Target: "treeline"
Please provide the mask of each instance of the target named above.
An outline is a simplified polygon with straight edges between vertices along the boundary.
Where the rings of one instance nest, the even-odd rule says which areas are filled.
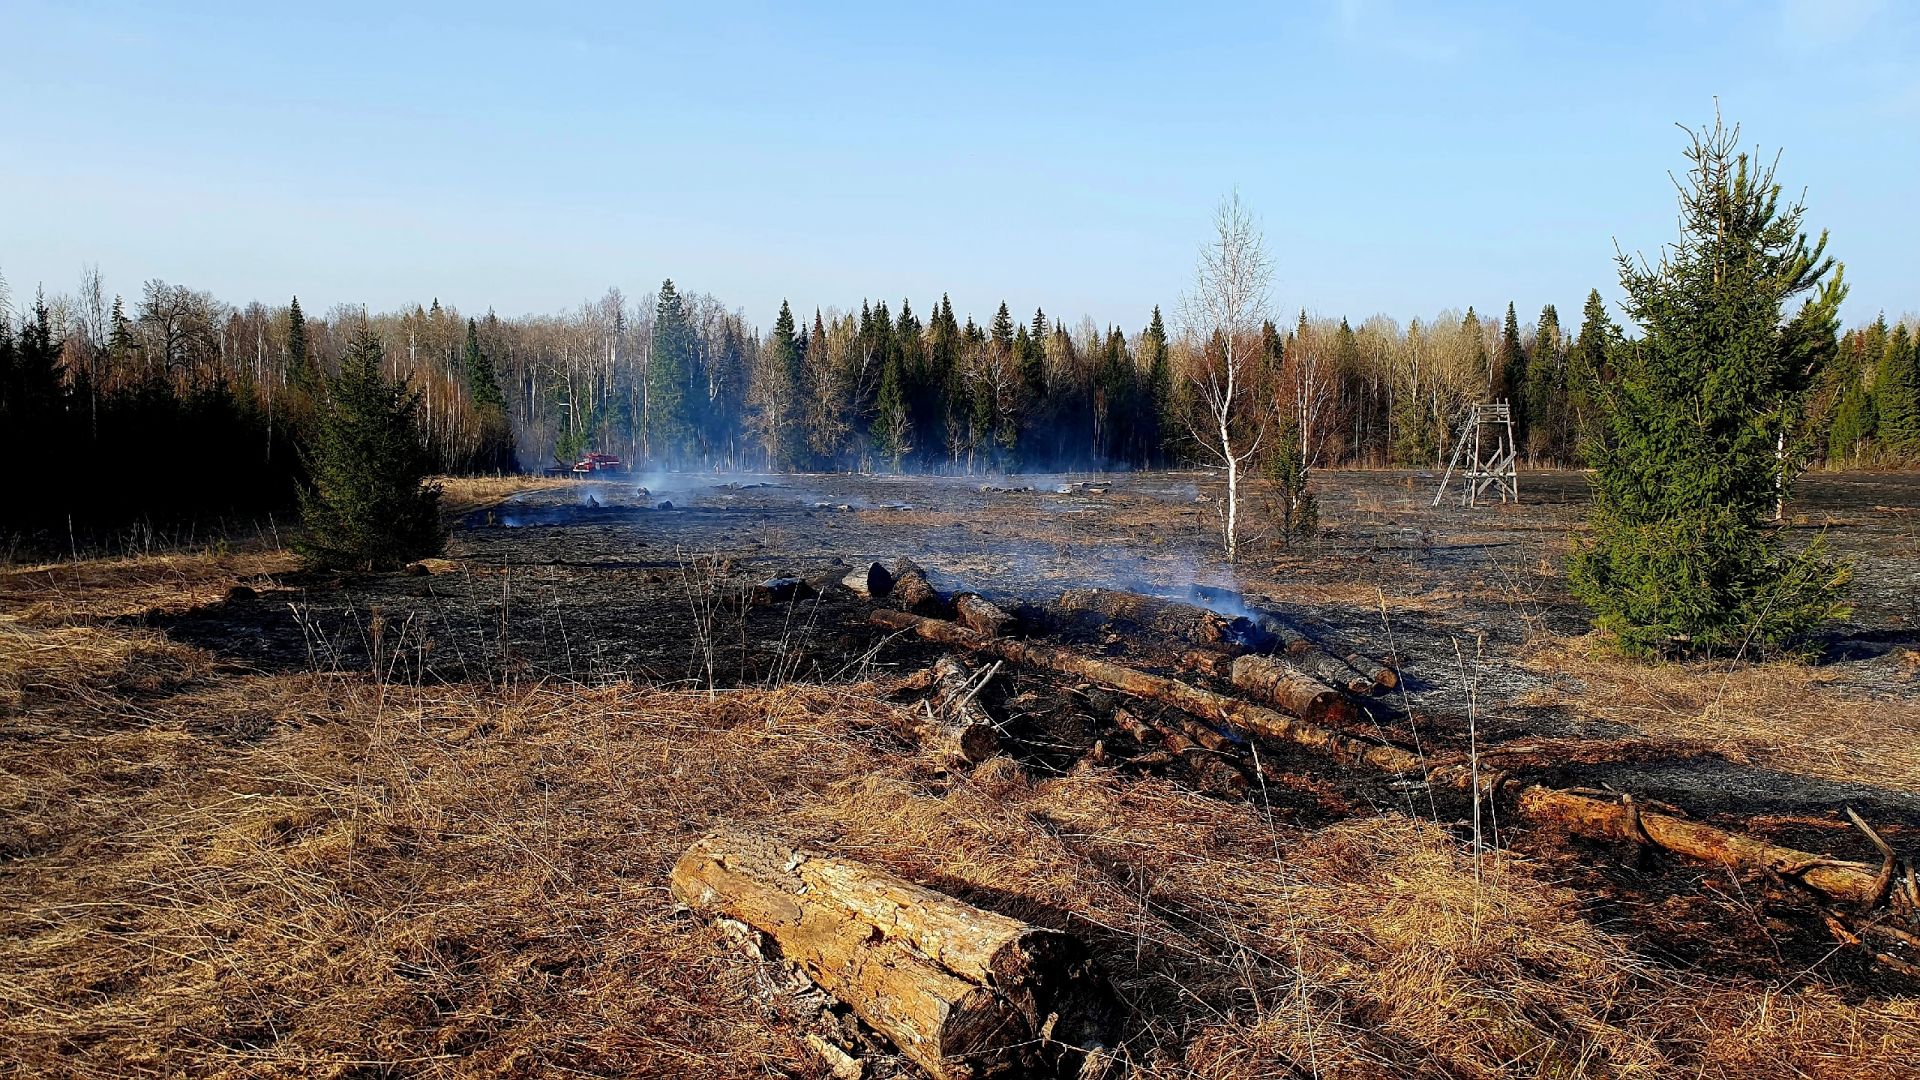
[[[921,315],[909,301],[798,313],[784,303],[765,332],[712,296],[684,293],[670,281],[636,304],[615,290],[566,314],[527,317],[467,316],[439,302],[381,315],[346,305],[313,317],[297,304],[231,306],[201,290],[150,280],[130,307],[91,270],[76,291],[13,306],[0,286],[0,447],[20,482],[0,513],[12,527],[63,528],[268,512],[290,506],[305,469],[298,447],[355,333],[367,330],[383,343],[386,372],[417,392],[435,468],[452,474],[567,463],[589,450],[613,452],[641,467],[999,471],[1178,465],[1193,461],[1191,373],[1210,344],[1169,324],[1156,307],[1136,330],[1034,314],[1017,319],[1003,302],[983,325],[940,298]],[[1579,464],[1610,353],[1628,343],[1595,291],[1572,327],[1550,306],[1524,325],[1510,304],[1503,318],[1447,314],[1428,320],[1298,318],[1266,327],[1252,395],[1268,458],[1297,454],[1302,467],[1441,465],[1467,403],[1504,398],[1513,403],[1524,455],[1537,466]],[[1913,328],[1884,322],[1845,333],[1836,359],[1822,372],[1801,431],[1811,457],[1846,464],[1902,463],[1920,456]]]

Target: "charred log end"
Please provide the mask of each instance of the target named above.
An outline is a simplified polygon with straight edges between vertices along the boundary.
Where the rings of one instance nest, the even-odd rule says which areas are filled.
[[[1200,647],[1187,650],[1180,658],[1180,666],[1188,671],[1219,677],[1227,677],[1231,675],[1232,664],[1236,654],[1231,651]]]
[[[969,628],[992,637],[1005,636],[1015,623],[1013,617],[993,603],[974,593],[960,593],[953,596],[953,604],[960,622]]]
[[[872,561],[867,566],[856,568],[843,577],[842,584],[857,595],[866,599],[882,599],[889,595],[894,585],[894,576],[884,564]]]
[[[989,724],[971,724],[958,733],[958,745],[962,755],[966,761],[977,764],[994,756],[1000,749],[1000,737],[998,731]]]
[[[788,603],[818,597],[818,592],[810,583],[801,578],[785,577],[769,579],[752,587],[750,598],[753,604],[763,606]]]
[[[1041,1040],[1049,1074],[1070,1074],[1078,1070],[1084,1052],[1111,1045],[1118,1035],[1123,1013],[1111,986],[1098,971],[1084,945],[1075,937],[1060,931],[1036,928],[1013,939],[994,956],[989,966],[990,985],[1010,1002]]]
[[[905,610],[927,618],[951,619],[953,613],[951,604],[931,584],[924,571],[909,559],[902,557],[896,561],[891,569],[892,578],[891,597]]]
[[[929,1070],[940,1080],[982,1080],[992,1077],[1020,1077],[1037,1075],[1041,1057],[1032,1028],[1011,1000],[992,989],[981,986],[954,1003],[938,1033],[937,1067]]]

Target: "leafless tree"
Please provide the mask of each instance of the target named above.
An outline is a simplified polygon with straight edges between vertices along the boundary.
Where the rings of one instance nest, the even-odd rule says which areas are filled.
[[[1272,267],[1261,231],[1236,191],[1221,202],[1214,216],[1215,235],[1200,249],[1193,291],[1182,299],[1186,333],[1197,339],[1196,361],[1191,376],[1200,410],[1189,422],[1195,442],[1218,463],[1211,466],[1224,473],[1226,496],[1222,525],[1224,552],[1230,561],[1237,557],[1240,484],[1247,465],[1257,452],[1264,432],[1264,418],[1247,407],[1252,371],[1258,353],[1261,329],[1267,313]]]

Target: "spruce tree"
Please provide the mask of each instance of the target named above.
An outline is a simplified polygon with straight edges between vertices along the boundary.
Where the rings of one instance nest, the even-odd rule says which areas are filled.
[[[1554,305],[1548,304],[1543,308],[1538,322],[1532,350],[1526,361],[1526,381],[1523,389],[1529,428],[1526,446],[1530,457],[1537,461],[1564,461],[1568,451],[1567,396],[1566,371],[1561,355],[1559,319]]]
[[[1143,441],[1146,460],[1149,465],[1162,465],[1172,457],[1172,447],[1180,426],[1175,411],[1174,383],[1167,334],[1160,308],[1156,305],[1153,309],[1149,325],[1141,336],[1141,346],[1147,370],[1147,402],[1143,419]]]
[[[1817,625],[1839,613],[1849,571],[1834,564],[1817,540],[1803,552],[1788,552],[1769,521],[1784,478],[1777,448],[1797,416],[1824,337],[1831,349],[1835,313],[1844,292],[1822,239],[1810,245],[1802,229],[1803,205],[1782,205],[1772,167],[1756,167],[1737,147],[1738,132],[1716,123],[1695,136],[1687,154],[1691,167],[1681,193],[1682,235],[1656,265],[1618,257],[1627,310],[1646,335],[1617,354],[1616,377],[1603,394],[1601,436],[1595,446],[1593,537],[1571,560],[1568,577],[1576,596],[1593,609],[1595,624],[1629,655],[1698,656],[1793,648]],[[1812,293],[1792,319],[1783,317],[1787,301]]]
[[[1522,348],[1514,303],[1510,302],[1505,317],[1499,349],[1498,385],[1494,397],[1508,399],[1512,410],[1516,448],[1522,448],[1530,446],[1530,416],[1528,406],[1528,357]]]
[[[883,368],[878,392],[875,401],[875,416],[870,431],[875,450],[888,461],[895,471],[899,470],[904,457],[913,451],[913,434],[911,417],[902,384],[904,380],[898,353],[892,353]]]
[[[287,383],[290,388],[302,393],[311,393],[317,388],[319,381],[316,368],[312,360],[304,315],[296,295],[291,300],[288,312],[287,349]]]
[[[1856,376],[1849,381],[1836,406],[1828,436],[1827,457],[1832,464],[1856,463],[1865,456],[1869,445],[1876,435],[1878,424],[1875,396],[1869,392],[1861,379]]]
[[[690,437],[688,386],[695,364],[693,332],[681,298],[671,279],[666,279],[658,294],[646,373],[642,424],[644,451],[655,461],[680,457],[686,450]]]
[[[1920,361],[1915,357],[1920,350],[1906,326],[1902,323],[1886,336],[1886,343],[1877,366],[1873,397],[1879,421],[1878,435],[1890,456],[1902,459],[1920,458]]]
[[[1610,357],[1621,341],[1621,332],[1613,322],[1597,289],[1592,289],[1584,305],[1582,323],[1578,337],[1569,349],[1566,362],[1569,423],[1576,458],[1585,464],[1599,434],[1601,396],[1603,388],[1611,379]]]
[[[370,328],[356,332],[342,360],[340,374],[328,382],[328,402],[320,412],[307,454],[310,483],[299,495],[306,535],[299,548],[316,565],[367,571],[393,568],[408,560],[439,551],[446,536],[439,517],[440,487],[429,481],[433,461],[421,422],[421,394],[383,376],[383,345]]]

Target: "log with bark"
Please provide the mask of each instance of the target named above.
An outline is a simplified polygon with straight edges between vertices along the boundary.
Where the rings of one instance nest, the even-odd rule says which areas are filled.
[[[1061,594],[1058,604],[1062,610],[1088,612],[1110,619],[1120,619],[1159,633],[1200,645],[1246,647],[1261,633],[1252,619],[1231,617],[1201,606],[1122,590],[1100,589],[1069,589]]]
[[[1210,793],[1238,795],[1248,789],[1248,776],[1219,753],[1218,747],[1210,747],[1192,737],[1185,725],[1150,721],[1123,707],[1113,711],[1114,724],[1144,747],[1157,747],[1180,761],[1193,775],[1201,789]]]
[[[1011,615],[996,605],[975,593],[964,592],[954,595],[953,602],[958,621],[975,631],[993,636],[1003,636],[1010,630],[1015,620]]]
[[[858,862],[794,848],[763,834],[720,828],[698,840],[673,867],[670,883],[675,898],[702,916],[735,918],[770,938],[782,956],[897,1046],[903,1055],[939,1080],[973,1080],[987,1076],[1070,1076],[1100,1057],[1115,1035],[1120,1008],[1081,943],[1070,934],[1033,926],[977,907]]]
[[[951,611],[949,603],[931,584],[924,571],[908,558],[902,557],[895,561],[891,569],[893,581],[890,595],[905,610],[921,616],[947,618]]]
[[[886,566],[876,561],[852,570],[842,578],[842,585],[863,599],[883,599],[889,594],[893,586],[893,576]]]
[[[1804,885],[1826,901],[1867,909],[1886,905],[1891,894],[1885,862],[1878,866],[1789,848],[1635,803],[1628,798],[1571,791],[1521,781],[1505,771],[1479,768],[1456,756],[1429,758],[1401,748],[1360,739],[1264,707],[1117,664],[1026,642],[985,637],[950,623],[879,610],[871,616],[876,624],[950,645],[984,651],[1030,668],[1065,674],[1168,705],[1240,733],[1288,743],[1344,763],[1415,779],[1436,787],[1479,793],[1531,823],[1556,826],[1585,839],[1645,845],[1742,871],[1772,873]]]
[[[992,673],[988,672],[977,681],[972,673],[954,656],[942,656],[932,667],[934,694],[927,707],[929,721],[921,735],[922,746],[948,762],[976,763],[991,757],[1000,747],[999,730],[977,700],[979,688]]]
[[[1290,660],[1267,656],[1246,655],[1233,661],[1230,678],[1235,687],[1281,706],[1287,712],[1313,723],[1348,723],[1358,719],[1359,711],[1338,689],[1303,671]]]

